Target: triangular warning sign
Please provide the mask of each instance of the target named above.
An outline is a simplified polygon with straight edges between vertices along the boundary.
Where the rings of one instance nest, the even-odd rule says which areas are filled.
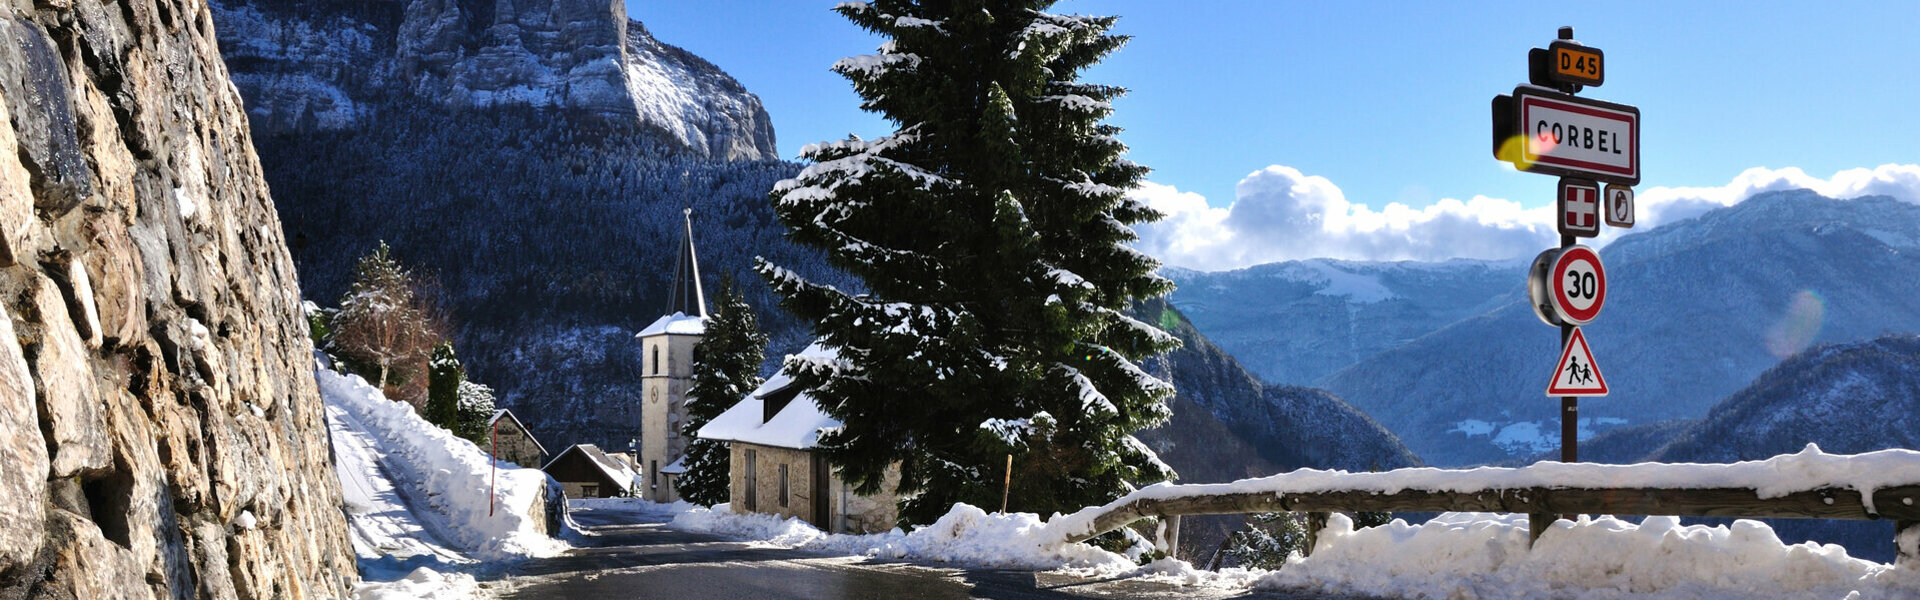
[[[1608,395],[1609,389],[1593,357],[1582,330],[1576,326],[1559,360],[1552,380],[1546,391],[1546,395],[1552,397],[1577,396],[1595,397]]]

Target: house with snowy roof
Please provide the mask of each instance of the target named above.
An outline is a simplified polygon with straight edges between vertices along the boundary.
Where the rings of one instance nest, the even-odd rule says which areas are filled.
[[[540,468],[561,484],[566,497],[571,499],[586,498],[625,497],[633,495],[641,476],[624,462],[604,452],[593,444],[578,444],[568,448]]]
[[[824,531],[839,533],[870,533],[890,530],[896,526],[897,514],[895,490],[899,481],[898,467],[890,468],[880,494],[864,496],[853,493],[852,487],[835,475],[823,456],[814,451],[820,433],[840,427],[842,423],[823,413],[815,402],[784,369],[696,432],[699,438],[728,442],[730,459],[730,508],[737,514],[758,513],[800,518]],[[838,361],[837,354],[815,343],[798,355],[805,360]]]
[[[679,429],[686,418],[686,396],[698,357],[694,349],[703,336],[707,315],[694,247],[690,219],[691,209],[687,209],[682,243],[672,281],[666,313],[636,334],[642,345],[642,398],[640,408],[640,435],[637,462],[646,477],[638,495],[651,501],[665,503],[679,500],[676,480],[685,470],[681,462],[687,442]]]
[[[490,418],[488,447],[496,460],[502,460],[527,468],[540,468],[547,463],[548,453],[530,431],[509,409],[498,409]]]

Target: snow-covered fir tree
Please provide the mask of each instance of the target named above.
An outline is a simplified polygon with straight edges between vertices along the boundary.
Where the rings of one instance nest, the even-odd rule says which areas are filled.
[[[496,410],[494,391],[490,386],[463,379],[458,384],[458,426],[452,430],[459,436],[479,444],[485,444],[488,438],[490,422]]]
[[[1123,45],[1127,37],[1108,34],[1115,18],[1049,15],[1050,0],[884,1],[843,3],[835,9],[859,26],[889,39],[876,54],[842,59],[833,68],[852,82],[864,109],[882,114],[898,127],[891,136],[810,146],[802,154],[815,163],[773,190],[776,212],[795,241],[825,250],[832,264],[863,279],[869,293],[853,295],[762,260],[757,267],[788,309],[809,322],[836,359],[790,358],[786,365],[826,412],[845,426],[821,435],[818,447],[860,493],[877,492],[890,465],[899,464],[903,521],[928,523],[957,501],[997,508],[1008,454],[1014,456],[1010,509],[1045,514],[1106,502],[1138,483],[1165,480],[1173,473],[1131,434],[1167,420],[1170,385],[1141,371],[1134,361],[1178,346],[1176,338],[1121,313],[1134,299],[1164,295],[1173,284],[1155,275],[1156,261],[1124,245],[1136,237],[1130,226],[1161,217],[1127,195],[1148,169],[1121,157],[1126,149],[1105,119],[1122,88],[1078,82],[1079,73]]]
[[[715,309],[707,321],[704,336],[695,348],[696,362],[686,401],[687,418],[681,431],[689,441],[684,456],[685,473],[678,481],[678,491],[683,499],[696,504],[711,506],[728,501],[730,478],[729,450],[724,442],[698,438],[695,432],[763,383],[757,372],[763,362],[768,336],[759,330],[754,313],[730,278],[722,277]]]
[[[452,431],[458,430],[460,384],[465,380],[464,370],[456,356],[451,342],[442,342],[434,347],[429,366],[428,399],[423,416],[430,422]]]

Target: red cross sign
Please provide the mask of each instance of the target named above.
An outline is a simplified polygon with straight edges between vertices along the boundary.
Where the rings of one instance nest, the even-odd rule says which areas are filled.
[[[1557,206],[1558,220],[1558,229],[1562,235],[1582,237],[1596,237],[1600,230],[1600,188],[1596,181],[1562,177],[1559,181]]]

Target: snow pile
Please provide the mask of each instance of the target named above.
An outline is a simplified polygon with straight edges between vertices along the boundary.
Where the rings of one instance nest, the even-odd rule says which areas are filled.
[[[1674,517],[1650,517],[1638,525],[1608,516],[1556,522],[1529,551],[1526,516],[1448,513],[1421,526],[1397,520],[1386,526],[1357,530],[1345,515],[1333,515],[1311,557],[1291,559],[1285,567],[1258,580],[1258,587],[1425,598],[1844,598],[1859,599],[1920,597],[1920,572],[1852,558],[1839,545],[1783,544],[1766,524],[1742,519],[1728,526],[1682,526]]]
[[[391,582],[363,583],[355,587],[354,595],[355,600],[466,600],[490,596],[483,593],[472,576],[464,573],[444,574],[425,567],[414,569],[405,577]]]
[[[961,564],[980,567],[1037,570],[1067,569],[1109,575],[1135,572],[1136,564],[1127,557],[1083,544],[1053,544],[1042,533],[1048,526],[1033,513],[994,514],[966,504],[958,504],[937,521],[904,534],[899,528],[885,533],[863,535],[827,534],[797,518],[782,519],[767,514],[733,514],[724,503],[711,510],[697,507],[677,515],[668,526],[682,530],[756,540],[775,547],[795,548],[890,559],[907,559]]]
[[[338,374],[322,365],[315,373],[336,438],[349,438],[359,446],[355,459],[337,461],[336,467],[350,498],[349,515],[355,531],[355,545],[364,562],[384,558],[394,548],[424,545],[415,532],[397,531],[390,527],[366,527],[369,523],[395,520],[416,525],[461,553],[485,561],[556,554],[568,547],[544,533],[544,502],[549,483],[546,473],[501,462],[493,496],[488,495],[491,461],[488,455],[467,441],[422,419],[405,403],[391,401],[358,376]],[[460,562],[428,541],[425,550],[445,556],[440,562]]]

